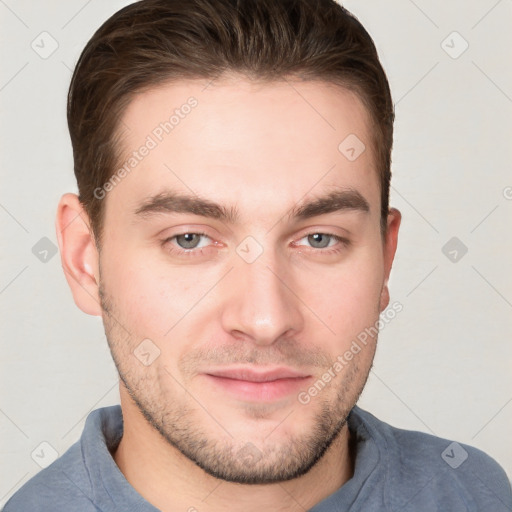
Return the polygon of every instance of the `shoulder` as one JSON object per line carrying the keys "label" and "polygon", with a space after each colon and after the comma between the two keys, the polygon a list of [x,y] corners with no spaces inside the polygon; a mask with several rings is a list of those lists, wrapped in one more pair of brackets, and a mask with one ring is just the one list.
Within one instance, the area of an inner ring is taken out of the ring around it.
{"label": "shoulder", "polygon": [[91,491],[90,481],[85,467],[82,462],[80,441],[73,445],[57,460],[34,476],[15,493],[6,503],[2,512],[20,512],[29,511],[34,512],[51,510],[55,512],[69,512],[69,510],[79,510],[85,512],[97,512],[96,508],[89,498]]}
{"label": "shoulder", "polygon": [[108,492],[104,490],[107,483],[115,484],[115,479],[119,479],[121,491],[128,486],[118,469],[109,452],[109,448],[119,441],[122,434],[122,414],[120,406],[112,406],[94,410],[88,416],[80,440],[75,443],[57,460],[34,476],[9,499],[4,507],[3,512],[34,512],[51,510],[55,512],[68,512],[73,509],[83,512],[95,512],[99,510],[97,504],[109,499]]}
{"label": "shoulder", "polygon": [[354,410],[355,415],[374,440],[382,453],[381,464],[385,465],[386,490],[384,498],[392,510],[406,508],[421,510],[425,506],[431,507],[443,505],[442,510],[478,510],[508,511],[512,510],[512,495],[510,483],[505,472],[497,462],[483,451],[465,444],[424,433],[397,428],[382,421],[357,406]]}

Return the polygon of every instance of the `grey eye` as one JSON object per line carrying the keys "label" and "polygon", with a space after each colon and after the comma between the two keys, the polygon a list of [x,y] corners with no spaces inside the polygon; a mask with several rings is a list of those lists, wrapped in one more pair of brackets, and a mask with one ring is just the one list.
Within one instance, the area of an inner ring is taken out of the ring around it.
{"label": "grey eye", "polygon": [[313,233],[315,234],[308,235],[308,242],[312,247],[317,248],[324,248],[328,247],[332,237],[332,235],[330,235],[322,233]]}
{"label": "grey eye", "polygon": [[176,242],[181,248],[186,249],[192,249],[197,247],[201,239],[202,235],[195,233],[187,233],[180,235],[176,236]]}

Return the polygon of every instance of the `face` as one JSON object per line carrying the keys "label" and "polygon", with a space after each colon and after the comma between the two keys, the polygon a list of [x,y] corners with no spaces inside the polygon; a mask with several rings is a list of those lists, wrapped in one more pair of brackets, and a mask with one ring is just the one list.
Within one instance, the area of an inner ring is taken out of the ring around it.
{"label": "face", "polygon": [[135,97],[124,116],[122,142],[124,170],[106,188],[104,236],[100,256],[100,290],[105,328],[111,351],[124,385],[146,419],[173,446],[206,471],[219,478],[242,483],[265,483],[288,480],[308,471],[336,438],[366,381],[374,355],[376,339],[370,338],[351,359],[345,355],[361,332],[375,325],[388,300],[386,285],[397,231],[392,227],[387,239],[380,232],[380,184],[371,149],[367,113],[355,94],[321,82],[254,84],[235,76],[211,83],[194,81],[169,84]]}

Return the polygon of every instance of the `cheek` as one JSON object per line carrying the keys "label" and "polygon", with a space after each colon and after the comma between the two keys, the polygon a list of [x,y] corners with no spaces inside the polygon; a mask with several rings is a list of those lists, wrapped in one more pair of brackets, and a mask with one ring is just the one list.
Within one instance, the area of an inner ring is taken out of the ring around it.
{"label": "cheek", "polygon": [[105,276],[104,285],[110,296],[114,298],[118,320],[124,324],[128,330],[135,335],[149,337],[156,335],[160,336],[171,327],[175,320],[176,314],[172,303],[178,302],[173,286],[168,277],[162,274],[150,264],[143,264],[144,258],[131,259],[126,254],[122,260],[122,264],[116,264],[113,259],[105,265]]}
{"label": "cheek", "polygon": [[149,338],[157,342],[162,350],[178,346],[177,333],[181,339],[184,328],[194,330],[194,320],[207,301],[202,300],[218,278],[214,270],[208,271],[173,267],[160,262],[149,254],[139,254],[131,256],[125,253],[121,265],[117,265],[114,258],[105,266],[106,288],[110,296],[114,298],[118,319],[136,339]]}
{"label": "cheek", "polygon": [[334,333],[337,340],[354,337],[366,328],[374,324],[378,318],[380,298],[384,275],[382,264],[378,251],[371,251],[367,250],[355,255],[336,268],[329,267],[317,268],[315,272],[302,277],[302,287],[305,301],[325,322]]}

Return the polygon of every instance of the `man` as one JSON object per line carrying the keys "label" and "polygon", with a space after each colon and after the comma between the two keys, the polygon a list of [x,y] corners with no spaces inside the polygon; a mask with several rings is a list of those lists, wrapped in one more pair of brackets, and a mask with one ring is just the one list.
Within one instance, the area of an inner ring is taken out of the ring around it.
{"label": "man", "polygon": [[396,429],[355,406],[370,371],[376,346],[380,314],[389,306],[388,280],[397,244],[401,213],[388,206],[394,111],[388,84],[370,36],[351,14],[330,0],[144,0],[120,10],[97,31],[81,55],[71,82],[67,111],[80,196],[65,194],[60,201],[56,222],[63,267],[77,305],[88,314],[102,316],[109,346],[120,377],[121,405],[91,412],[80,441],[48,468],[36,475],[7,504],[4,511],[203,511],[238,510],[251,511],[512,510],[512,495],[505,473],[490,457],[473,448],[424,434]]}

